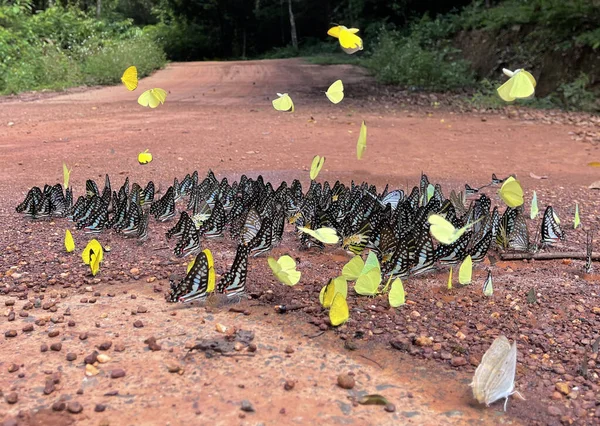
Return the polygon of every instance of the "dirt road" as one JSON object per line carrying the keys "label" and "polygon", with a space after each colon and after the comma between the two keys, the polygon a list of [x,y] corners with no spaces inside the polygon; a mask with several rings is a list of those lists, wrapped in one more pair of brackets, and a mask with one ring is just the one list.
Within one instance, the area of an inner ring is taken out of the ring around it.
{"label": "dirt road", "polygon": [[[586,188],[600,174],[584,164],[600,158],[597,148],[572,141],[568,133],[577,127],[511,120],[500,115],[486,116],[456,114],[445,108],[411,109],[364,92],[370,78],[360,69],[349,66],[316,66],[297,60],[173,64],[140,82],[139,90],[132,93],[120,86],[64,94],[24,96],[0,103],[0,187],[1,249],[7,248],[0,262],[0,280],[6,288],[45,279],[36,263],[68,271],[58,281],[70,284],[65,289],[48,287],[44,301],[56,303],[59,315],[69,308],[71,315],[60,322],[45,321],[32,332],[21,332],[21,327],[54,314],[38,308],[8,323],[9,311],[24,312],[25,300],[17,300],[13,308],[8,308],[12,296],[0,296],[0,301],[7,304],[2,330],[19,329],[17,338],[5,338],[0,347],[0,391],[19,394],[17,404],[0,403],[0,418],[11,419],[22,411],[18,424],[260,424],[472,424],[519,423],[514,415],[474,404],[468,386],[472,371],[454,371],[435,362],[425,362],[378,345],[368,345],[348,353],[330,331],[313,339],[316,329],[290,315],[279,316],[264,306],[243,305],[250,315],[202,308],[176,309],[165,304],[155,284],[168,285],[167,275],[153,251],[165,243],[158,239],[130,253],[125,242],[109,239],[114,252],[103,267],[111,272],[96,282],[79,269],[68,276],[77,259],[53,253],[61,243],[64,224],[30,224],[13,212],[30,186],[62,181],[62,161],[74,166],[71,183],[81,190],[87,178],[103,178],[105,173],[139,182],[153,180],[165,188],[176,178],[194,170],[235,178],[244,173],[274,181],[299,178],[307,184],[309,163],[316,153],[328,158],[319,178],[364,181],[401,187],[415,184],[422,171],[445,188],[487,184],[493,171],[501,176],[516,172],[526,188],[532,186],[557,202],[586,201],[590,218],[599,206]],[[187,358],[185,345],[200,337],[216,338],[215,323],[254,330],[258,347],[255,357],[206,358],[200,353]],[[106,340],[126,346],[124,352],[107,351],[113,361],[100,367],[101,374],[86,378],[82,358]],[[383,393],[397,406],[391,414],[376,406],[353,406],[348,397],[362,393]],[[169,92],[166,104],[154,110],[142,108],[135,102],[142,90],[159,86]],[[274,112],[270,102],[278,92],[289,92],[297,106],[294,114]],[[339,77],[344,80],[346,100],[333,106],[322,92]],[[368,123],[368,148],[364,160],[356,161],[355,146],[362,119]],[[49,408],[60,398],[83,404],[83,414],[69,414]],[[358,386],[351,392],[335,386],[338,373],[354,371]],[[151,353],[143,342],[149,336],[163,337],[161,351]],[[146,148],[154,154],[154,162],[141,168],[136,155]],[[43,395],[45,380],[60,371],[56,391]],[[63,352],[39,352],[40,344],[63,341]],[[238,410],[244,398],[254,404],[255,413]],[[167,372],[168,363],[182,365],[183,375]],[[124,368],[125,378],[108,378],[114,368]],[[283,391],[285,380],[297,381],[293,391]],[[65,362],[66,352],[76,353],[77,362]],[[550,176],[546,181],[530,178],[530,173]],[[60,329],[60,337],[48,338],[47,332]],[[12,363],[21,367],[17,372],[5,373]],[[107,405],[105,412],[93,412],[97,404]],[[89,332],[88,340],[78,340],[81,332]],[[144,329],[131,325],[141,318]],[[136,314],[141,304],[148,312]],[[524,403],[516,413],[528,411]]]}

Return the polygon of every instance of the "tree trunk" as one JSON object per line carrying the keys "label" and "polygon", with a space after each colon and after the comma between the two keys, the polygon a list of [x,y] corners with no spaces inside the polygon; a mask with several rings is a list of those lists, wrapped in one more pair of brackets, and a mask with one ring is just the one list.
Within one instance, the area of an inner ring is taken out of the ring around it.
{"label": "tree trunk", "polygon": [[100,19],[101,16],[102,0],[97,0],[96,7],[96,15],[97,19]]}
{"label": "tree trunk", "polygon": [[288,0],[288,9],[290,22],[291,36],[292,45],[297,51],[298,47],[298,43],[296,27],[295,20],[293,13],[292,6],[292,0]]}
{"label": "tree trunk", "polygon": [[246,53],[247,37],[247,33],[245,28],[244,28],[243,32],[243,36],[242,53],[242,58],[245,59],[246,59]]}

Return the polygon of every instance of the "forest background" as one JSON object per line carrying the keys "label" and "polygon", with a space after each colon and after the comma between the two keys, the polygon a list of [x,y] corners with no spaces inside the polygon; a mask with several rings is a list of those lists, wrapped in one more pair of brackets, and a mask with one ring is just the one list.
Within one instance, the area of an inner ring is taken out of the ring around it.
{"label": "forest background", "polygon": [[[412,91],[455,92],[476,108],[498,108],[503,105],[494,90],[503,81],[502,68],[530,70],[538,80],[536,99],[527,103],[535,107],[600,112],[600,0],[381,0],[11,0],[0,0],[0,94],[10,94],[43,89],[58,90],[81,85],[105,85],[118,83],[123,70],[134,64],[142,77],[172,61],[269,59],[301,56],[316,64],[350,63],[366,67],[381,83],[399,86]],[[336,24],[359,28],[366,48],[353,56],[342,53],[336,41],[326,35],[327,29]]]}

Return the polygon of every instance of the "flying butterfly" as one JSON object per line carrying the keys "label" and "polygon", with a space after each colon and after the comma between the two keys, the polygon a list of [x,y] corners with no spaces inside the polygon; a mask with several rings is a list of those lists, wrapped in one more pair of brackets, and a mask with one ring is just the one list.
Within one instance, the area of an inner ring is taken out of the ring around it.
{"label": "flying butterfly", "polygon": [[319,228],[315,230],[310,229],[305,227],[297,227],[300,231],[309,235],[315,239],[323,243],[328,244],[335,244],[339,242],[339,237],[336,232],[335,228],[325,227]]}
{"label": "flying butterfly", "polygon": [[535,92],[536,80],[529,72],[522,69],[515,70],[514,72],[503,68],[503,73],[510,78],[496,90],[500,97],[507,102],[511,102],[517,99],[529,98],[533,96]]}
{"label": "flying butterfly", "polygon": [[484,403],[488,406],[492,403],[500,399],[505,398],[504,408],[505,412],[509,396],[516,394],[521,395],[515,389],[514,381],[515,379],[517,354],[516,341],[511,345],[506,337],[502,335],[495,339],[491,346],[485,353],[479,365],[476,370],[471,386],[473,390],[473,394],[479,403]]}
{"label": "flying butterfly", "polygon": [[277,92],[278,98],[273,100],[272,103],[273,107],[278,111],[287,112],[294,112],[294,105],[292,100],[290,96],[286,93],[281,94]]}
{"label": "flying butterfly", "polygon": [[146,150],[138,154],[138,163],[142,165],[147,164],[151,162],[153,158],[151,152],[150,154],[149,149],[146,149]]}
{"label": "flying butterfly", "polygon": [[430,225],[430,232],[440,243],[448,245],[453,243],[457,240],[472,226],[481,219],[481,218],[459,229],[457,229],[443,217],[437,214],[433,214],[427,219]]}
{"label": "flying butterfly", "polygon": [[361,38],[355,34],[359,32],[359,30],[355,28],[348,28],[342,25],[338,25],[333,27],[328,30],[327,34],[333,37],[338,39],[343,51],[348,54],[352,54],[358,51],[363,49],[363,42]]}
{"label": "flying butterfly", "polygon": [[357,160],[361,160],[366,150],[367,146],[367,127],[364,120],[362,122],[359,135],[359,137],[357,143],[356,150]]}
{"label": "flying butterfly", "polygon": [[168,93],[164,90],[159,88],[153,88],[155,89],[150,89],[144,92],[139,96],[138,100],[138,104],[144,107],[156,108],[157,107],[165,102]]}
{"label": "flying butterfly", "polygon": [[122,82],[129,91],[135,90],[138,86],[138,81],[137,68],[134,66],[129,66],[124,72],[121,78]]}
{"label": "flying butterfly", "polygon": [[521,206],[524,202],[523,197],[523,190],[519,181],[514,178],[511,176],[505,180],[500,189],[499,194],[502,199],[509,207],[514,208]]}
{"label": "flying butterfly", "polygon": [[327,98],[334,104],[337,104],[343,100],[344,96],[344,88],[342,80],[337,80],[331,84],[326,93]]}

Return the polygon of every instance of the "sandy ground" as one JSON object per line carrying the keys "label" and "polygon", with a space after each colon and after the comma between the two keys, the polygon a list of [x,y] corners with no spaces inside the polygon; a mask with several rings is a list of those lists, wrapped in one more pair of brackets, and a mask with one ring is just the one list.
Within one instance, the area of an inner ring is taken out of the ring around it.
{"label": "sandy ground", "polygon": [[[151,243],[128,254],[128,242],[117,237],[109,241],[113,249],[98,280],[87,277],[73,255],[69,259],[59,252],[65,222],[28,223],[13,211],[31,185],[62,182],[62,161],[74,166],[71,184],[80,191],[88,177],[102,182],[106,172],[120,185],[126,176],[137,182],[155,181],[164,190],[173,180],[197,169],[201,176],[209,169],[231,181],[244,173],[275,182],[297,178],[308,184],[308,167],[315,153],[328,158],[319,179],[367,182],[411,189],[423,171],[447,189],[487,184],[493,171],[500,176],[517,173],[529,195],[532,187],[546,203],[560,205],[566,222],[573,201],[580,201],[585,225],[597,229],[598,197],[586,187],[600,177],[600,172],[584,165],[600,159],[597,146],[572,140],[571,135],[579,126],[509,119],[506,115],[458,114],[450,108],[412,108],[364,89],[373,83],[363,70],[349,66],[316,66],[295,59],[277,61],[173,64],[141,82],[137,92],[130,93],[121,86],[57,94],[31,94],[0,102],[0,204],[1,232],[0,283],[15,293],[0,296],[3,305],[2,331],[17,330],[17,338],[4,337],[0,345],[0,389],[5,396],[0,403],[0,417],[10,424],[315,424],[444,424],[553,423],[570,416],[583,422],[597,420],[594,404],[572,407],[566,397],[557,396],[558,413],[547,410],[556,378],[545,372],[536,384],[539,400],[511,401],[506,414],[499,403],[488,409],[473,402],[468,385],[475,366],[459,368],[394,350],[377,339],[369,340],[350,353],[331,329],[322,335],[301,314],[278,315],[269,304],[247,301],[240,306],[248,315],[222,309],[165,305],[161,292],[168,286],[166,270],[178,261],[156,252],[166,243],[158,230]],[[201,352],[185,349],[199,338],[220,338],[216,323],[255,332],[256,352],[208,358]],[[108,363],[99,365],[100,374],[86,378],[83,358],[107,340],[112,342]],[[154,110],[141,108],[135,101],[141,91],[158,86],[170,92],[164,105]],[[380,406],[356,406],[349,398],[367,393],[383,393],[396,407],[390,414]],[[296,105],[295,114],[277,113],[270,104],[277,91],[290,93]],[[330,104],[323,92],[337,78],[344,79],[346,98],[339,106]],[[368,148],[364,161],[356,161],[355,146],[362,119],[369,125]],[[313,286],[319,289],[328,268],[324,255],[311,257]],[[80,402],[84,409],[79,415],[51,409],[60,400]],[[349,391],[336,386],[337,374],[354,372],[357,386]],[[590,281],[583,309],[599,306],[596,282]],[[154,162],[141,168],[136,155],[146,148],[154,154]],[[163,349],[151,352],[143,341],[154,335]],[[250,289],[264,286],[265,272],[249,280]],[[40,345],[62,342],[61,351],[40,352]],[[581,249],[584,233],[572,237],[570,249]],[[557,261],[544,268],[546,278],[554,275],[553,268],[567,268]],[[241,400],[250,400],[256,412],[240,411]],[[43,391],[47,380],[54,377],[57,383],[48,396]],[[112,369],[125,369],[126,377],[110,379]],[[55,273],[56,281],[40,289],[39,283]],[[18,393],[18,402],[10,405],[5,400],[10,393]],[[296,382],[292,390],[284,390],[285,380]],[[173,365],[181,366],[182,374],[168,372]],[[66,361],[67,352],[77,354],[76,361]],[[425,303],[416,306],[424,313],[431,308]],[[75,237],[79,246],[87,238],[82,234]],[[287,301],[302,298],[289,291]],[[516,271],[521,264],[511,264],[503,267]],[[33,331],[21,331],[27,324],[34,324]],[[93,411],[98,404],[105,405],[104,412]],[[59,330],[59,336],[47,337],[52,330]],[[550,178],[540,181],[529,173]],[[80,341],[79,334],[88,332],[88,338]],[[13,363],[20,369],[8,373]],[[143,328],[132,326],[141,319]],[[231,254],[219,257],[231,261]]]}

